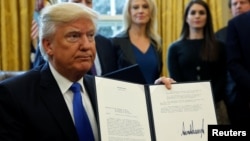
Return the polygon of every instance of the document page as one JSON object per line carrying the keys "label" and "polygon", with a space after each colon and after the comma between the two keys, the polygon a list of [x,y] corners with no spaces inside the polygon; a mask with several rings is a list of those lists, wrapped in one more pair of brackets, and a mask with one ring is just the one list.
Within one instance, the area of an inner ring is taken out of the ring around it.
{"label": "document page", "polygon": [[171,90],[167,90],[164,85],[154,85],[150,86],[150,94],[152,106],[153,118],[155,130],[156,138],[157,141],[164,141],[168,140],[173,141],[207,141],[208,137],[208,124],[217,124],[212,94],[211,89],[210,82],[196,82],[194,83],[187,83],[173,84]]}
{"label": "document page", "polygon": [[120,81],[104,78],[99,77],[95,77],[96,85],[96,92],[98,107],[100,131],[100,135],[101,141],[151,141],[149,122],[148,116],[147,105],[145,94],[144,85]]}

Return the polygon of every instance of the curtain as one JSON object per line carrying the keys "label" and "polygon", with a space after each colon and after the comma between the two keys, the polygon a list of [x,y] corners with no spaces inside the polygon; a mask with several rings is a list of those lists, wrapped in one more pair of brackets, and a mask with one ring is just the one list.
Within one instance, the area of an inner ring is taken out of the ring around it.
{"label": "curtain", "polygon": [[25,70],[29,69],[30,63],[30,49],[31,45],[30,34],[30,30],[34,5],[35,0],[0,0],[0,56],[0,70],[13,70],[11,71]]}
{"label": "curtain", "polygon": [[[158,16],[158,24],[159,32],[162,38],[163,56],[163,74],[161,75],[168,76],[167,61],[167,51],[170,44],[179,38],[183,22],[183,18],[184,12],[186,5],[189,1],[190,0],[156,0],[158,11],[157,10]],[[227,0],[203,0],[207,2],[210,8],[211,14],[212,14],[214,31],[218,31],[217,30],[225,25],[225,20],[228,20],[225,18],[223,18],[223,5],[227,4]]]}

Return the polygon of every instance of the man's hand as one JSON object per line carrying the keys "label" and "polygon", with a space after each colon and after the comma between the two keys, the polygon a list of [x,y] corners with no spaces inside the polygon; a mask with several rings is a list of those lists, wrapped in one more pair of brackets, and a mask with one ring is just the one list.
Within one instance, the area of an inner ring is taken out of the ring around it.
{"label": "man's hand", "polygon": [[167,89],[171,89],[171,85],[172,83],[176,83],[176,81],[171,78],[163,76],[164,77],[161,77],[154,81],[156,82],[153,83],[157,84],[161,84],[161,83],[165,85]]}

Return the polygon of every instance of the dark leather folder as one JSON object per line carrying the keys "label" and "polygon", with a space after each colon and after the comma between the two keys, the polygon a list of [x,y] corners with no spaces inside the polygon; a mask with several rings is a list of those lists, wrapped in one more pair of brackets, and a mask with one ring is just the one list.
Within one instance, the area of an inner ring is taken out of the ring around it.
{"label": "dark leather folder", "polygon": [[136,83],[143,84],[147,84],[145,79],[140,69],[138,64],[135,64],[130,66],[111,72],[104,75],[102,76],[105,77],[115,79],[131,82]]}

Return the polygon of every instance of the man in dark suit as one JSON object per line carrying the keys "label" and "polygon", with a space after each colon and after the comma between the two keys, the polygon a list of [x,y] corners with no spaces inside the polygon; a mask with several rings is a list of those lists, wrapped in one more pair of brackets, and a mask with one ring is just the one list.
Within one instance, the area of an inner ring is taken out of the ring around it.
{"label": "man in dark suit", "polygon": [[[228,6],[230,9],[232,16],[233,17],[235,17],[250,10],[250,0],[228,0]],[[227,26],[226,26],[222,28],[215,33],[216,38],[220,40],[224,43],[226,42],[227,30]]]}
{"label": "man in dark suit", "polygon": [[[95,37],[96,47],[96,57],[94,63],[94,67],[92,67],[93,69],[91,69],[88,73],[88,74],[95,75],[103,75],[116,70],[118,69],[117,64],[115,53],[115,51],[112,46],[111,41],[107,38],[99,34],[98,33]],[[33,68],[45,63],[44,59],[43,58],[39,49],[36,50],[35,59],[33,64]],[[92,0],[67,0],[65,1],[76,3],[83,4],[91,8],[92,8],[93,5]],[[94,69],[94,71],[90,71],[93,70]]]}
{"label": "man in dark suit", "polygon": [[[224,99],[226,106],[229,120],[233,122],[235,117],[237,117],[237,114],[234,113],[233,106],[234,100],[236,95],[235,88],[235,82],[233,81],[231,76],[229,72],[228,71],[227,75],[226,96],[225,94]],[[250,0],[228,0],[228,5],[233,18],[237,16],[250,10]],[[215,35],[217,39],[221,41],[225,44],[226,44],[227,30],[227,26],[224,27],[216,32]]]}
{"label": "man in dark suit", "polygon": [[45,141],[49,140],[58,141],[78,141],[78,136],[73,115],[72,101],[73,99],[73,92],[69,89],[73,83],[77,82],[81,85],[84,102],[84,108],[87,109],[87,114],[95,140],[98,140],[98,133],[95,112],[93,96],[93,85],[87,77],[82,78],[89,70],[94,62],[96,50],[94,37],[96,29],[94,21],[97,20],[97,13],[83,5],[72,3],[62,3],[46,7],[42,13],[41,18],[41,32],[39,37],[42,50],[41,52],[46,56],[46,63],[18,77],[4,81],[0,85],[0,140],[27,141]]}
{"label": "man in dark suit", "polygon": [[236,84],[235,90],[236,92],[236,96],[233,105],[233,109],[235,116],[233,121],[231,121],[233,125],[234,124],[250,124],[250,84],[250,30],[250,11],[248,12],[240,15],[236,17],[229,21],[228,25],[227,36],[227,47],[228,65],[229,71],[232,77]]}
{"label": "man in dark suit", "polygon": [[[91,141],[98,141],[98,126],[96,117],[97,113],[95,100],[94,97],[95,93],[93,75],[85,75],[91,68],[95,59],[96,52],[94,36],[96,31],[96,27],[94,23],[98,16],[93,10],[83,5],[72,3],[61,3],[48,6],[42,11],[41,18],[41,28],[39,36],[41,51],[44,57],[45,63],[23,74],[0,82],[0,141],[80,141],[84,140]],[[78,119],[75,114],[80,112],[74,111],[78,108],[86,110],[86,117],[90,128],[85,132],[80,132],[78,129],[79,126],[84,125],[83,129],[86,129],[86,124],[77,124]],[[171,88],[171,82],[174,82],[169,78],[162,77],[159,80],[166,85],[167,88]],[[81,138],[81,135],[90,131],[89,135],[95,139],[91,140],[85,138]],[[75,95],[80,96],[77,101],[80,105],[75,106]],[[76,93],[73,88],[76,83],[80,87]]]}

